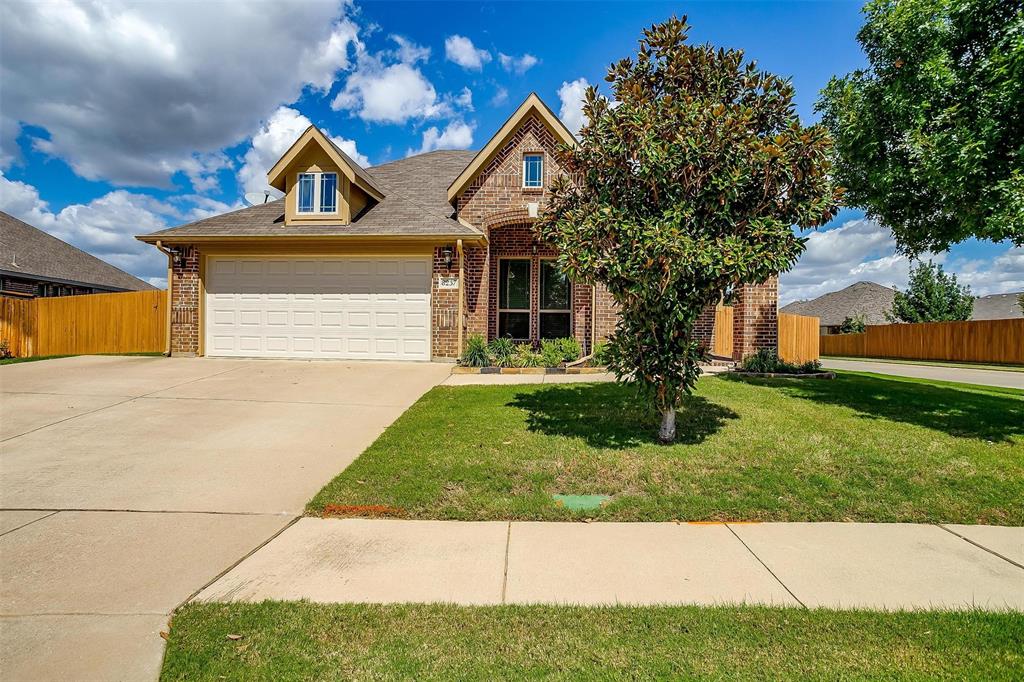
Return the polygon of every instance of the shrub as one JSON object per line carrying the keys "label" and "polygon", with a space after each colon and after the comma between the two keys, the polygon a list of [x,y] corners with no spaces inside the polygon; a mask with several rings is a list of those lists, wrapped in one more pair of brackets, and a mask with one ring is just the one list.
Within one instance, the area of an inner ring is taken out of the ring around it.
{"label": "shrub", "polygon": [[540,353],[544,366],[549,367],[555,367],[567,362],[572,362],[578,359],[581,355],[582,351],[579,342],[573,338],[560,338],[554,339],[542,340]]}
{"label": "shrub", "polygon": [[487,349],[492,359],[494,365],[501,367],[509,367],[513,366],[513,359],[516,351],[516,347],[513,341],[507,338],[495,338],[488,344]]}
{"label": "shrub", "polygon": [[756,353],[746,357],[742,362],[740,371],[757,373],[809,374],[821,371],[820,362],[816,360],[807,362],[799,365],[787,362],[779,358],[774,350],[768,349],[761,349]]}
{"label": "shrub", "polygon": [[591,362],[593,366],[607,366],[607,356],[608,349],[606,341],[599,341],[594,346]]}
{"label": "shrub", "polygon": [[0,340],[0,359],[4,359],[14,357],[11,351],[7,340]]}
{"label": "shrub", "polygon": [[536,367],[541,366],[541,356],[533,348],[531,344],[525,343],[516,345],[512,366],[521,368]]}
{"label": "shrub", "polygon": [[478,334],[474,334],[467,339],[466,347],[459,361],[463,366],[478,367],[487,367],[491,365],[491,358],[487,344],[483,337]]}

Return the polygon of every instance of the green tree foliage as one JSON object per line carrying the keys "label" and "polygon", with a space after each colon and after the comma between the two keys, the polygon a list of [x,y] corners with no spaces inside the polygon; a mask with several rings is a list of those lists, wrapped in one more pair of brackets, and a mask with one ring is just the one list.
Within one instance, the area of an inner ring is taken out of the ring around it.
{"label": "green tree foliage", "polygon": [[864,333],[866,330],[866,321],[865,317],[862,313],[858,313],[852,316],[846,316],[840,326],[840,334],[851,334]]}
{"label": "green tree foliage", "polygon": [[892,310],[887,316],[891,322],[907,322],[907,323],[969,320],[973,311],[974,298],[968,286],[959,285],[955,274],[946,274],[941,267],[930,262],[920,263],[912,269],[907,290],[896,292]]}
{"label": "green tree foliage", "polygon": [[846,188],[846,204],[863,207],[869,215],[892,229],[902,251],[912,254],[943,251],[969,237],[1024,244],[1024,3],[1019,0],[871,0],[864,9],[866,23],[857,35],[871,66],[830,81],[816,107],[836,141],[836,181]]}
{"label": "green tree foliage", "polygon": [[606,351],[608,365],[622,381],[633,382],[646,392],[662,415],[661,440],[672,441],[675,434],[675,412],[696,381],[703,352],[693,335],[695,321],[706,306],[715,304],[726,289],[745,283],[758,283],[794,265],[806,241],[794,234],[792,226],[818,226],[835,216],[839,194],[829,178],[831,144],[827,131],[820,126],[802,127],[794,109],[792,83],[746,63],[742,52],[688,44],[686,19],[673,19],[645,30],[636,59],[622,59],[608,69],[614,103],[590,87],[583,108],[589,122],[580,133],[580,145],[562,151],[560,160],[570,176],[555,182],[548,211],[539,223],[540,235],[559,249],[561,266],[574,280],[604,283],[618,305],[619,319]]}

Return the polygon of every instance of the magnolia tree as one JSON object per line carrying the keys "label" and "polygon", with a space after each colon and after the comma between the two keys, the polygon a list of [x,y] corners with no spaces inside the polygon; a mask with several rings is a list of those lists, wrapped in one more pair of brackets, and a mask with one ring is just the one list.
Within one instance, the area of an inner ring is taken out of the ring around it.
{"label": "magnolia tree", "polygon": [[793,107],[791,82],[760,70],[739,51],[687,43],[687,19],[673,19],[645,30],[636,59],[624,59],[610,67],[606,80],[613,85],[610,100],[589,87],[583,109],[589,122],[580,133],[579,145],[559,152],[568,175],[552,187],[552,201],[538,225],[542,238],[559,248],[561,266],[574,280],[604,284],[618,305],[618,322],[608,344],[608,364],[620,380],[637,384],[662,414],[660,441],[674,441],[676,409],[695,385],[704,351],[694,336],[694,324],[704,308],[717,302],[726,289],[746,283],[759,283],[793,266],[805,243],[792,229],[825,223],[835,215],[840,192],[829,180],[830,137],[821,126],[802,127]]}

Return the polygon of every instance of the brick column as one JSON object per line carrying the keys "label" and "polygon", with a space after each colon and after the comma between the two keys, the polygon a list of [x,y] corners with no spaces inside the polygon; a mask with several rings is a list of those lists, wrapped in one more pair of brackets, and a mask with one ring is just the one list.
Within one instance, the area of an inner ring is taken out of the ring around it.
{"label": "brick column", "polygon": [[200,287],[199,264],[200,260],[198,248],[192,246],[170,247],[175,255],[172,271],[171,314],[171,355],[192,357],[197,354],[199,346],[199,291]]}
{"label": "brick column", "polygon": [[733,359],[739,361],[763,348],[778,350],[778,280],[775,276],[762,283],[755,285],[743,285],[738,291],[738,301],[733,307]]}
{"label": "brick column", "polygon": [[701,313],[694,325],[694,337],[696,341],[710,351],[714,348],[714,333],[716,314],[716,306],[712,305],[706,307]]}

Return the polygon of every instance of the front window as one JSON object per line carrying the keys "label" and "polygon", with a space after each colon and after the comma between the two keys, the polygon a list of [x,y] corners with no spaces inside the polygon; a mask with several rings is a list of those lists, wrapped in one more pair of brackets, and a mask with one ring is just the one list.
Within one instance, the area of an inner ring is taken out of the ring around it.
{"label": "front window", "polygon": [[297,213],[337,213],[337,173],[298,173]]}
{"label": "front window", "polygon": [[539,321],[540,337],[544,339],[571,337],[571,287],[568,277],[563,273],[554,260],[543,260],[540,264],[540,317]]}
{"label": "front window", "polygon": [[525,154],[523,158],[523,188],[541,188],[543,185],[543,154]]}
{"label": "front window", "polygon": [[519,340],[528,340],[530,335],[530,278],[531,261],[526,259],[504,259],[499,262],[499,293],[498,336]]}
{"label": "front window", "polygon": [[298,202],[297,211],[300,213],[312,213],[314,209],[315,179],[315,175],[311,173],[301,173],[298,177]]}
{"label": "front window", "polygon": [[320,213],[335,213],[337,209],[336,199],[337,199],[337,173],[322,173],[321,178],[320,201]]}

